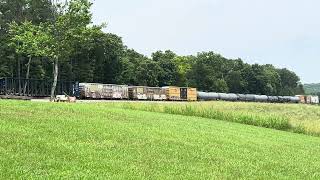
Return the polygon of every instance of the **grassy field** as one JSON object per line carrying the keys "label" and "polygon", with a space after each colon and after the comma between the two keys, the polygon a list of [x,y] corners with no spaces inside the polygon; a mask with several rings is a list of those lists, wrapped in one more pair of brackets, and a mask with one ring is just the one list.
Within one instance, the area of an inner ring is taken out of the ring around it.
{"label": "grassy field", "polygon": [[[49,178],[59,179],[63,178],[116,179],[249,179],[320,179],[320,150],[320,138],[306,135],[230,122],[225,119],[217,120],[210,118],[195,117],[187,115],[179,115],[167,114],[176,112],[169,108],[163,113],[132,110],[132,106],[138,107],[149,106],[142,103],[136,103],[129,105],[109,103],[103,104],[69,104],[37,103],[18,101],[8,101],[0,100],[0,179],[40,179]],[[192,106],[207,108],[213,108],[220,111],[238,113],[242,112],[255,113],[259,116],[274,114],[291,118],[291,114],[296,110],[300,110],[295,118],[288,120],[304,122],[309,119],[316,122],[317,114],[311,115],[306,112],[317,112],[318,107],[291,105],[273,105],[217,102],[217,103],[192,104]],[[157,108],[165,108],[159,106],[165,106],[159,104]]]}
{"label": "grassy field", "polygon": [[280,104],[258,103],[236,102],[230,102],[216,101],[214,102],[206,102],[184,103],[119,103],[109,104],[110,106],[128,109],[175,114],[200,117],[235,122],[262,127],[307,134],[309,135],[320,136],[320,106],[315,105],[295,104]]}

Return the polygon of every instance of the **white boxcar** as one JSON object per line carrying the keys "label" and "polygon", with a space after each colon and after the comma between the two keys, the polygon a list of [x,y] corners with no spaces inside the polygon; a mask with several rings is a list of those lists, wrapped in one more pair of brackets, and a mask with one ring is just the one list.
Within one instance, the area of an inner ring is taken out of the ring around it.
{"label": "white boxcar", "polygon": [[147,87],[145,86],[130,86],[129,89],[129,98],[132,100],[147,100]]}
{"label": "white boxcar", "polygon": [[126,85],[105,84],[93,83],[81,83],[79,84],[80,92],[80,98],[85,99],[85,98],[92,99],[128,99],[128,86]]}
{"label": "white boxcar", "polygon": [[310,97],[311,101],[311,104],[319,104],[319,97],[317,96],[312,96]]}
{"label": "white boxcar", "polygon": [[159,87],[147,87],[147,99],[149,100],[162,101],[167,99],[166,93],[165,90]]}

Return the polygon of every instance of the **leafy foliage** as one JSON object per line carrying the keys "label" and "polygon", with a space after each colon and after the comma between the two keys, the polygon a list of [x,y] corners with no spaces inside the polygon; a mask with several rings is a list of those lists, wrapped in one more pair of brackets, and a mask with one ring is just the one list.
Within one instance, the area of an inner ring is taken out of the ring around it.
{"label": "leafy foliage", "polygon": [[318,83],[314,83],[316,84],[304,84],[304,87],[306,94],[320,94],[320,84]]}
{"label": "leafy foliage", "polygon": [[[91,3],[87,0],[71,0],[64,4],[52,5],[49,0],[37,0],[33,1],[27,0],[2,0],[0,6],[1,13],[0,20],[1,25],[0,32],[0,76],[7,76],[18,77],[25,76],[29,69],[20,65],[28,63],[28,57],[34,57],[30,65],[30,74],[31,78],[52,79],[58,79],[85,82],[112,83],[135,85],[162,86],[176,85],[181,86],[193,86],[203,91],[263,94],[270,95],[292,95],[304,93],[303,86],[299,83],[300,79],[294,72],[286,69],[278,69],[271,65],[248,64],[239,59],[228,59],[213,52],[202,52],[192,56],[180,56],[169,50],[154,52],[151,57],[147,57],[133,50],[126,47],[119,36],[101,31],[104,25],[98,26],[91,24],[92,15],[90,11]],[[10,28],[7,24],[11,24],[11,33],[8,33]],[[14,38],[7,35],[14,34]],[[52,63],[55,65],[53,70]]]}
{"label": "leafy foliage", "polygon": [[18,54],[26,55],[28,57],[38,57],[45,56],[48,52],[49,51],[46,45],[50,40],[50,38],[46,32],[46,30],[43,25],[37,26],[38,25],[34,25],[29,21],[25,21],[27,22],[24,22],[20,25],[14,22],[10,25],[9,33],[11,38],[11,42],[10,45],[15,49]]}

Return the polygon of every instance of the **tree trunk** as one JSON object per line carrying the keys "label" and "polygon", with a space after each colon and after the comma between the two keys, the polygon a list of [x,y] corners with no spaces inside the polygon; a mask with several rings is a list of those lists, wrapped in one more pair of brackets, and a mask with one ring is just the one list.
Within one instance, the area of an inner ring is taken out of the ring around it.
{"label": "tree trunk", "polygon": [[20,96],[22,92],[20,91],[22,91],[21,82],[21,73],[20,75],[21,71],[21,67],[20,69],[21,61],[20,62],[21,58],[21,57],[22,56],[18,55],[17,62],[17,72],[19,87],[19,94]]}
{"label": "tree trunk", "polygon": [[50,101],[53,102],[55,98],[55,92],[57,84],[58,78],[58,59],[55,59],[54,62],[54,68],[53,75],[54,77],[52,86],[51,90],[51,94]]}
{"label": "tree trunk", "polygon": [[26,90],[29,78],[30,70],[30,66],[32,58],[33,57],[29,57],[29,60],[27,64],[27,69],[25,82],[23,91],[24,97],[26,94]]}

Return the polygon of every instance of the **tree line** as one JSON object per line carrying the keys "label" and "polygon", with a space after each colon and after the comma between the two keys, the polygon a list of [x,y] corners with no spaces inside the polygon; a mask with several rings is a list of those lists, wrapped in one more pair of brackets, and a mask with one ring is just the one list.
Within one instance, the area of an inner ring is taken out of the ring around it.
{"label": "tree line", "polygon": [[292,95],[305,93],[298,77],[294,72],[287,69],[280,69],[270,65],[249,64],[240,59],[229,59],[213,52],[201,52],[196,55],[181,56],[169,50],[153,52],[150,58],[125,46],[121,38],[115,34],[102,32],[104,25],[92,25],[91,3],[87,0],[70,0],[65,4],[55,4],[48,0],[0,0],[0,77],[14,77],[53,80],[53,95],[56,81],[61,80],[85,82],[108,83],[149,86],[192,86],[204,91],[275,95]]}

